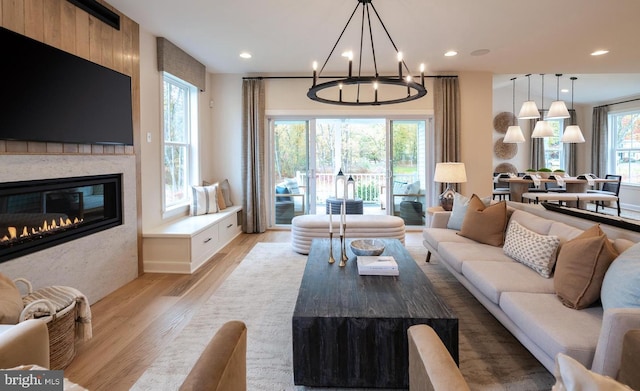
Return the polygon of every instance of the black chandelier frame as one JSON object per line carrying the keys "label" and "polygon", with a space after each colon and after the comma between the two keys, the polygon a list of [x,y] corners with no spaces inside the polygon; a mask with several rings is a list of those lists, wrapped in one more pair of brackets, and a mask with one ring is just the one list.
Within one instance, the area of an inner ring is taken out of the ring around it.
{"label": "black chandelier frame", "polygon": [[[319,72],[313,71],[313,83],[307,94],[310,99],[323,103],[347,106],[381,105],[402,103],[420,99],[426,95],[427,91],[424,85],[424,70],[421,68],[420,83],[414,81],[404,59],[398,58],[398,76],[380,76],[378,72],[371,22],[371,8],[399,57],[399,51],[371,0],[359,0],[357,4],[329,54]],[[362,6],[362,17],[360,31],[359,63],[357,77],[352,74],[352,58],[349,59],[348,77],[318,84],[317,81],[333,54],[349,25],[353,19],[360,6]],[[368,26],[375,76],[362,76],[362,63],[365,27]],[[406,96],[400,98],[384,99],[378,99],[377,84],[400,87],[406,90]],[[360,101],[360,89],[361,85],[375,86],[374,100]],[[343,101],[342,88],[346,85],[357,85],[356,99],[352,101]],[[338,87],[337,100],[317,95],[321,91]],[[407,77],[403,79],[403,68],[407,70]]]}

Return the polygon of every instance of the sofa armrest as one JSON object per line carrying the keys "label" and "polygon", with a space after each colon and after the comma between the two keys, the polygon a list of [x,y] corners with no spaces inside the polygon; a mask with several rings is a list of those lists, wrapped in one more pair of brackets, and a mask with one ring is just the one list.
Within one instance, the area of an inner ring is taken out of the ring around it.
{"label": "sofa armrest", "polygon": [[613,378],[617,378],[620,367],[622,353],[623,339],[628,330],[640,328],[640,308],[613,308],[605,311],[603,317],[602,326],[591,369],[593,371]]}
{"label": "sofa armrest", "polygon": [[42,367],[49,368],[50,363],[49,352],[49,336],[47,326],[44,321],[36,319],[31,319],[14,325],[2,325],[2,330],[0,330],[0,368],[13,368],[22,365],[27,365],[32,364]]}
{"label": "sofa armrest", "polygon": [[179,390],[230,390],[245,391],[247,387],[246,380],[246,363],[247,329],[245,324],[240,321],[228,321],[216,333],[207,346],[181,386]]}
{"label": "sofa armrest", "polygon": [[629,331],[625,334],[622,353],[621,364],[618,380],[634,389],[640,389],[640,373],[637,369],[637,364],[640,360],[640,329],[634,329]]}
{"label": "sofa armrest", "polygon": [[453,390],[462,391],[469,390],[468,386],[454,361],[438,336],[432,328],[427,325],[422,324],[411,326],[408,330],[409,354],[409,380],[410,390],[415,391]]}
{"label": "sofa armrest", "polygon": [[451,211],[439,211],[432,214],[430,227],[433,228],[447,228],[448,221],[451,215]]}

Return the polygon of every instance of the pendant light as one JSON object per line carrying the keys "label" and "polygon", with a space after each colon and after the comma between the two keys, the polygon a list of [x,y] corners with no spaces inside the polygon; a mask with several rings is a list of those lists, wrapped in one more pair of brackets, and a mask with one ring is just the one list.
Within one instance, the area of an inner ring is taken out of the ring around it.
{"label": "pendant light", "polygon": [[540,113],[535,102],[530,99],[530,78],[531,74],[527,74],[526,76],[528,80],[528,88],[527,101],[523,102],[523,103],[518,116],[519,119],[533,119],[540,118]]}
{"label": "pendant light", "polygon": [[557,78],[557,94],[556,101],[552,102],[546,118],[549,119],[555,119],[570,118],[570,115],[567,109],[566,105],[564,101],[559,100],[559,79],[562,74],[554,74]]}
{"label": "pendant light", "polygon": [[[553,137],[553,130],[548,122],[543,120],[538,120],[531,135],[531,138],[538,138]],[[542,107],[541,110],[544,110],[544,74],[541,74],[542,82],[542,98],[541,103]]]}
{"label": "pendant light", "polygon": [[517,124],[517,120],[515,116],[515,82],[516,78],[512,78],[513,86],[513,98],[512,103],[513,121],[513,125],[508,127],[507,131],[503,139],[503,143],[521,143],[525,142],[524,136],[520,126]]}
{"label": "pendant light", "polygon": [[[561,142],[566,143],[584,143],[585,141],[583,135],[579,126],[575,124],[573,124],[566,127],[561,139]],[[578,77],[571,77],[572,88],[571,107],[574,111],[574,82]]]}

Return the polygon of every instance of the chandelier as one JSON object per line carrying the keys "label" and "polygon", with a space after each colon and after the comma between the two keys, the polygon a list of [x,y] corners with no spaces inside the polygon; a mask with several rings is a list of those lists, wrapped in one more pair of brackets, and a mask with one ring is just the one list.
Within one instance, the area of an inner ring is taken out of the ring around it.
{"label": "chandelier", "polygon": [[[400,51],[399,51],[371,0],[357,0],[359,1],[318,73],[317,68],[317,62],[313,63],[313,83],[307,94],[310,99],[323,103],[350,106],[382,105],[408,102],[421,98],[427,94],[424,84],[424,63],[420,68],[420,83],[414,81]],[[360,42],[357,75],[353,71],[353,52],[342,53],[348,60],[348,69],[347,76],[343,78],[337,77],[333,80],[318,84],[318,80],[359,8],[362,6],[360,32]],[[374,14],[395,50],[398,64],[398,74],[393,76],[379,76],[373,37],[372,22],[372,13]],[[373,75],[363,75],[362,61],[365,42],[365,29],[368,30],[374,72]],[[405,68],[407,73],[403,76]]]}

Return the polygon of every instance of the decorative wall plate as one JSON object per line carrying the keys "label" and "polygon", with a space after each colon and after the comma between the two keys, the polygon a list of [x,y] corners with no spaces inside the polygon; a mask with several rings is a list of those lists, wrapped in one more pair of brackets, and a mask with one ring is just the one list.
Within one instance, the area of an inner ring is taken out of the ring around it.
{"label": "decorative wall plate", "polygon": [[501,163],[497,165],[494,169],[494,172],[499,173],[512,173],[516,174],[518,173],[517,169],[513,164],[504,162],[506,163]]}
{"label": "decorative wall plate", "polygon": [[501,112],[494,117],[493,122],[494,129],[498,132],[504,134],[507,132],[509,126],[513,124],[516,120],[514,114],[509,112]]}
{"label": "decorative wall plate", "polygon": [[518,145],[514,143],[503,143],[504,137],[502,137],[495,141],[494,148],[494,152],[495,156],[501,159],[505,159],[505,160],[513,158],[517,154],[518,150]]}

